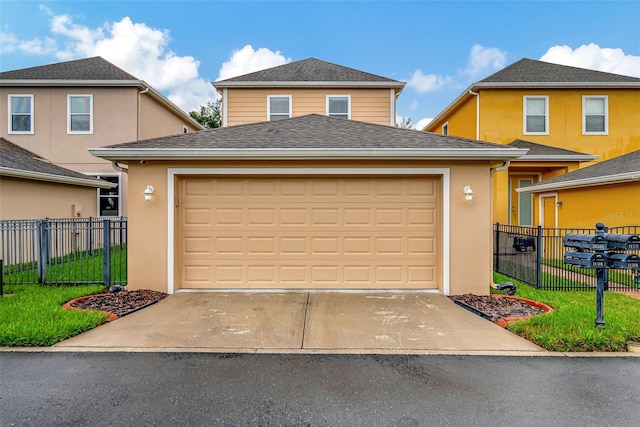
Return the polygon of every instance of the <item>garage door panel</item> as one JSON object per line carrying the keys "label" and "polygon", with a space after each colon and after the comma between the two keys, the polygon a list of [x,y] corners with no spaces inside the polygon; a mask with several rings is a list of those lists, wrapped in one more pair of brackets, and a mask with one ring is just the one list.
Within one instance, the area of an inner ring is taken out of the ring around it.
{"label": "garage door panel", "polygon": [[321,288],[436,288],[438,278],[438,179],[426,177],[359,177],[288,177],[284,178],[262,177],[192,177],[184,180],[181,186],[181,210],[178,216],[179,232],[178,254],[181,288],[245,287],[250,288],[314,287]]}

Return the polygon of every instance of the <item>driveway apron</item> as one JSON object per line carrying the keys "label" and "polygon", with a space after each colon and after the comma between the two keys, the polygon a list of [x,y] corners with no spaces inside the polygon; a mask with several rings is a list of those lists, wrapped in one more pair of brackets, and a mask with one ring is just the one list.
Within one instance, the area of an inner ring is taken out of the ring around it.
{"label": "driveway apron", "polygon": [[293,352],[352,351],[473,351],[545,351],[539,347],[482,318],[463,309],[441,294],[425,292],[366,292],[304,291],[265,292],[180,292],[169,296],[159,303],[61,342],[55,346],[67,349],[191,349],[227,351],[289,351]]}

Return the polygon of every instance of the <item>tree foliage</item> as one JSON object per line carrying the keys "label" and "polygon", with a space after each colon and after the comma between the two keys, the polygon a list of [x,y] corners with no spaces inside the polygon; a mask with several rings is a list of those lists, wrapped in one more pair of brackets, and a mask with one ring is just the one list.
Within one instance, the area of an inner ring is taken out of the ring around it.
{"label": "tree foliage", "polygon": [[411,118],[407,117],[403,117],[400,123],[397,123],[396,126],[400,128],[412,129],[414,128],[414,124],[412,122]]}
{"label": "tree foliage", "polygon": [[197,121],[205,127],[209,129],[213,128],[217,128],[221,126],[221,100],[217,100],[213,102],[209,102],[205,105],[200,106],[199,111],[192,111],[189,113],[191,117]]}

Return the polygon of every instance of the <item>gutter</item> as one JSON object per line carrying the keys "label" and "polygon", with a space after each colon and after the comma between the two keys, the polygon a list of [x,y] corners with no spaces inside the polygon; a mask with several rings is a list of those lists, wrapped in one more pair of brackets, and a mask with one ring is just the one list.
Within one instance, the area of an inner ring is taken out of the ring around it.
{"label": "gutter", "polygon": [[473,149],[463,148],[415,149],[411,148],[399,149],[376,149],[357,148],[337,149],[297,148],[291,149],[283,148],[261,149],[234,149],[170,148],[130,149],[122,148],[90,148],[89,152],[94,156],[112,161],[127,160],[207,160],[258,159],[263,160],[296,159],[387,159],[454,160],[458,159],[471,160],[508,160],[520,157],[526,153],[528,149],[506,148],[491,148]]}
{"label": "gutter", "polygon": [[597,160],[601,156],[595,155],[589,155],[585,154],[583,155],[577,154],[575,155],[526,155],[512,161],[518,162],[523,161],[523,162],[530,161],[556,161],[560,162],[575,161],[581,162]]}
{"label": "gutter", "polygon": [[0,167],[0,176],[3,176],[41,181],[81,186],[106,189],[115,188],[117,184],[97,179],[70,177],[63,176],[38,172],[26,171],[12,168]]}
{"label": "gutter", "polygon": [[627,182],[640,181],[640,170],[638,171],[630,172],[619,174],[605,176],[577,179],[573,179],[569,181],[550,183],[544,183],[516,189],[516,192],[521,193],[533,193],[545,191],[566,189],[579,188],[607,184],[622,183]]}

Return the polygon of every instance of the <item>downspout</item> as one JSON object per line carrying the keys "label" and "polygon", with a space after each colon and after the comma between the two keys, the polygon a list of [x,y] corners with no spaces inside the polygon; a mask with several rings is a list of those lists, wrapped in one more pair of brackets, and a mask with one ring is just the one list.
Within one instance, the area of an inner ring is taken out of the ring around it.
{"label": "downspout", "polygon": [[137,131],[136,140],[140,140],[141,137],[140,132],[141,109],[140,95],[145,94],[149,91],[149,87],[145,87],[143,90],[138,93],[139,97],[138,96],[137,115]]}
{"label": "downspout", "polygon": [[111,162],[111,163],[114,170],[115,170],[122,173],[128,173],[128,167],[126,167],[118,165],[118,162],[114,161]]}
{"label": "downspout", "polygon": [[480,140],[480,100],[479,93],[475,92],[471,89],[469,89],[468,93],[476,97],[476,140]]}

